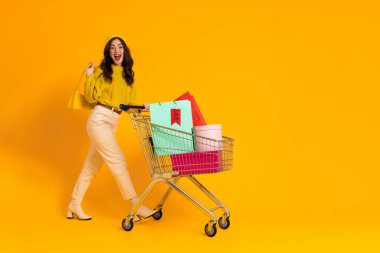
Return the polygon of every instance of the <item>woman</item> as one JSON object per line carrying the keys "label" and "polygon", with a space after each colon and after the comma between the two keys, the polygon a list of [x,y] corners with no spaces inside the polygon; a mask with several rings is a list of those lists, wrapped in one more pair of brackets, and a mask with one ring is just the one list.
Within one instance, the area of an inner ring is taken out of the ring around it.
{"label": "woman", "polygon": [[[121,111],[118,106],[121,104],[134,104],[136,99],[136,87],[134,83],[133,60],[129,50],[124,40],[120,37],[111,37],[105,47],[104,52],[104,57],[100,66],[95,68],[92,64],[86,69],[86,77],[84,94],[87,101],[91,103],[97,103],[90,116],[87,123],[87,130],[92,143],[83,167],[75,186],[72,194],[72,198],[68,206],[67,218],[71,219],[75,216],[80,220],[90,220],[91,216],[87,215],[81,208],[81,204],[85,194],[92,181],[102,166],[103,161],[107,164],[113,175],[124,199],[130,201],[131,205],[135,206],[139,200],[127,171],[125,158],[115,138],[115,134]],[[136,213],[135,221],[152,216],[157,211],[146,208],[143,204]],[[144,103],[145,109],[148,109],[149,105]]]}

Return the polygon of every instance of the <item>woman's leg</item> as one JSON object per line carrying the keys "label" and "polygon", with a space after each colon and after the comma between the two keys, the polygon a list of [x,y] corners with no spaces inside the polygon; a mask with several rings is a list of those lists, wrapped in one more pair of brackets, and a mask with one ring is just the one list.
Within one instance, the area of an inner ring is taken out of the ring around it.
{"label": "woman's leg", "polygon": [[78,178],[76,184],[72,193],[72,198],[69,204],[67,216],[69,218],[73,218],[74,213],[79,219],[84,220],[88,220],[92,217],[86,214],[85,214],[81,207],[82,202],[85,195],[93,179],[97,174],[102,166],[103,162],[102,158],[95,148],[95,146],[91,145],[86,159],[84,165]]}
{"label": "woman's leg", "polygon": [[97,113],[89,119],[87,127],[89,136],[93,144],[100,155],[111,171],[114,177],[122,196],[125,200],[129,200],[137,196],[133,185],[126,167],[126,161],[123,153],[116,140],[115,135],[116,130],[119,118],[119,115],[105,108],[97,106],[95,109]]}
{"label": "woman's leg", "polygon": [[81,203],[92,181],[99,171],[102,166],[103,162],[103,160],[99,153],[97,151],[94,145],[92,144],[90,148],[86,159],[84,165],[78,178],[71,197]]}
{"label": "woman's leg", "polygon": [[[117,128],[119,117],[120,116],[111,111],[102,107],[99,108],[95,107],[100,111],[98,116],[95,117],[88,122],[88,132],[91,139],[97,150],[110,169],[121,192],[123,198],[131,203],[132,207],[138,203],[138,198],[128,172],[125,158],[123,153],[116,140],[115,135]],[[141,205],[136,214],[143,217],[149,217],[157,211],[148,208],[144,205]]]}

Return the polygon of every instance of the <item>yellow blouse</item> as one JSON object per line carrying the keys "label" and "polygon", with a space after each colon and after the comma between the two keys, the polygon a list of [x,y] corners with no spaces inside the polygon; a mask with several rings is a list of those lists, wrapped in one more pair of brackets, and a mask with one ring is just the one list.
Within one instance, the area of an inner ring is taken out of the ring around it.
{"label": "yellow blouse", "polygon": [[91,103],[99,102],[99,103],[107,105],[117,108],[119,108],[119,104],[136,105],[136,92],[135,83],[131,86],[127,84],[123,77],[123,67],[116,65],[112,65],[113,72],[112,77],[112,83],[106,82],[102,74],[102,70],[99,66],[95,68],[94,73],[86,77],[84,91],[84,95],[87,101]]}

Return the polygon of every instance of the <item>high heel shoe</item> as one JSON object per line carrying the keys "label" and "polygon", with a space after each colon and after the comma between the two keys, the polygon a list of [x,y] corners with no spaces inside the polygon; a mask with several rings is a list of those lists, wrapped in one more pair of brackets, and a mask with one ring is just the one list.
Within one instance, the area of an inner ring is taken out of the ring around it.
{"label": "high heel shoe", "polygon": [[153,210],[156,211],[151,214],[147,216],[144,216],[140,214],[135,214],[134,218],[134,222],[138,222],[143,220],[146,219],[147,219],[154,216],[157,213],[161,211],[159,210]]}
{"label": "high heel shoe", "polygon": [[[134,222],[137,222],[151,217],[159,211],[160,210],[152,210],[148,208],[143,204],[142,204],[136,212],[135,216],[134,217]],[[133,207],[137,205],[139,201],[139,198],[137,197],[134,198],[129,200],[132,206]]]}
{"label": "high heel shoe", "polygon": [[68,207],[67,216],[68,219],[72,219],[76,216],[78,220],[91,220],[92,218],[92,217],[84,213],[84,212],[81,207],[81,203],[78,202],[74,200],[71,200]]}

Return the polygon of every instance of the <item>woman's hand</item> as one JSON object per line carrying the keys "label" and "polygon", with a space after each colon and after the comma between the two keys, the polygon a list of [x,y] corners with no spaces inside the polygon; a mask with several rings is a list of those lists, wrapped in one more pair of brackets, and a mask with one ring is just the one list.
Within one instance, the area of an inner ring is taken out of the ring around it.
{"label": "woman's hand", "polygon": [[89,65],[86,69],[86,75],[89,76],[93,74],[95,68],[93,64],[93,62],[89,62]]}
{"label": "woman's hand", "polygon": [[148,111],[150,106],[149,103],[144,103],[143,106],[146,107],[142,110],[144,111]]}

